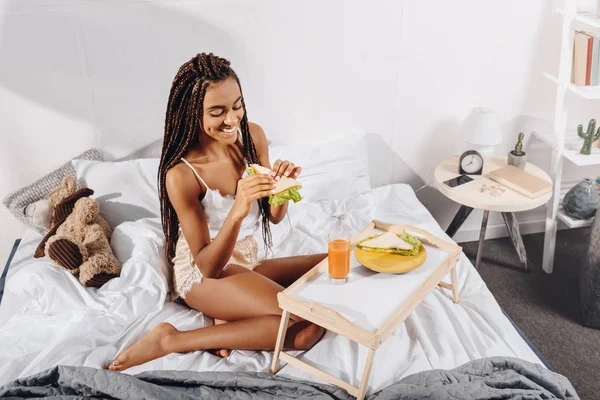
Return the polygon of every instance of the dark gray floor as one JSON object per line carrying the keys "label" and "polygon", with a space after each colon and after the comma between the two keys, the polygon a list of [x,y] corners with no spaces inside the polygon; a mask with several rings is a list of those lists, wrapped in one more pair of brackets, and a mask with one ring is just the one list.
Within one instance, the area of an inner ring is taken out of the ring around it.
{"label": "dark gray floor", "polygon": [[[578,272],[589,241],[589,228],[560,230],[557,235],[555,261],[553,274],[547,275],[541,268],[544,238],[543,234],[526,235],[523,237],[532,273],[524,273],[511,269],[519,265],[518,257],[508,237],[486,241],[484,255],[479,272],[500,305],[531,341],[555,371],[567,377],[571,382],[582,399],[600,399],[600,331],[585,327],[579,323],[578,296]],[[466,255],[474,262],[478,242],[460,243]]]}

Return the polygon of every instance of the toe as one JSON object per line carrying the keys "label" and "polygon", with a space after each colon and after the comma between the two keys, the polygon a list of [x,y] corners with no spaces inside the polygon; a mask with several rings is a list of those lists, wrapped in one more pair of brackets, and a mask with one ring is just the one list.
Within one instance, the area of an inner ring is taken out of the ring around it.
{"label": "toe", "polygon": [[112,363],[109,367],[112,371],[120,371],[124,369],[123,367],[126,363],[126,357],[122,356],[124,355],[119,355]]}
{"label": "toe", "polygon": [[221,357],[225,358],[229,356],[229,350],[225,349],[223,349],[219,351]]}

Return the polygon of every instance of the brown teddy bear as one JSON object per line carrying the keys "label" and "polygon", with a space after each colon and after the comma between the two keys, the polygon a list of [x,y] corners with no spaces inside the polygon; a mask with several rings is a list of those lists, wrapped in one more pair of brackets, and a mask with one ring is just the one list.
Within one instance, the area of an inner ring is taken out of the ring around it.
{"label": "brown teddy bear", "polygon": [[[47,254],[58,266],[67,270],[75,275],[79,274],[79,281],[86,286],[99,287],[111,279],[120,275],[121,265],[112,252],[109,241],[113,231],[108,224],[99,214],[99,206],[96,200],[89,197],[82,197],[75,202],[70,213],[57,221],[36,249],[35,257],[39,258]],[[64,202],[56,205],[56,210],[68,209],[68,205],[63,208]]]}

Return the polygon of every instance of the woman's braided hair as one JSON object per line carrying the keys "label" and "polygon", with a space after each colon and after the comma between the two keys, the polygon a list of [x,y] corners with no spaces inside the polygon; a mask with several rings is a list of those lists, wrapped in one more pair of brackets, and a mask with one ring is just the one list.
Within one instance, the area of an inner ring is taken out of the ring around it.
{"label": "woman's braided hair", "polygon": [[[199,141],[199,134],[203,126],[204,97],[209,84],[223,81],[231,77],[235,79],[241,91],[241,86],[238,77],[230,66],[230,62],[212,54],[201,53],[196,56],[181,66],[172,83],[166,112],[164,137],[161,158],[158,173],[158,182],[161,207],[162,224],[166,242],[166,256],[170,264],[175,254],[175,246],[179,237],[178,221],[176,213],[168,197],[165,183],[167,171],[178,163],[188,150]],[[242,96],[242,105],[244,112],[240,125],[243,145],[243,154],[247,162],[260,164],[254,143],[250,134],[245,104]],[[262,217],[262,229],[263,237],[266,248],[271,247],[272,242],[268,216],[269,210],[268,200],[264,198],[259,200]]]}

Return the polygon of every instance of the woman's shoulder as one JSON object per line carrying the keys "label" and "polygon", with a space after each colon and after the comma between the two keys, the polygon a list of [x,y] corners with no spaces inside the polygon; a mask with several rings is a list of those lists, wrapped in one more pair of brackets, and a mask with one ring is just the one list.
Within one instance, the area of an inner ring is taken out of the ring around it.
{"label": "woman's shoulder", "polygon": [[193,173],[188,166],[183,163],[183,161],[179,161],[179,162],[169,169],[167,171],[166,176],[166,180],[167,184],[171,183],[178,184],[183,183],[188,180],[191,174]]}
{"label": "woman's shoulder", "polygon": [[196,198],[204,193],[204,188],[199,183],[194,173],[189,166],[186,165],[181,161],[169,169],[166,174],[165,184],[170,197],[171,196],[182,196],[186,197],[188,196]]}

